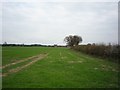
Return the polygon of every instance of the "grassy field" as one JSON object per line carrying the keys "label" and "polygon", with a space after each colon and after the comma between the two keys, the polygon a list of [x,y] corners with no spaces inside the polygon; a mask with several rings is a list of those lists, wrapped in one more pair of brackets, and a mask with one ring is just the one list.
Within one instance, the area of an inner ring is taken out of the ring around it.
{"label": "grassy field", "polygon": [[[4,66],[11,63],[16,62],[20,60],[24,60],[25,58],[29,58],[29,57],[41,54],[47,54],[47,56],[28,66],[17,72],[6,75],[8,76],[3,76],[3,88],[102,88],[119,87],[118,84],[118,65],[115,63],[101,59],[97,58],[81,53],[76,52],[67,48],[49,47],[3,47],[2,52],[3,53],[2,58],[2,62],[3,66]],[[32,62],[30,61],[34,61],[34,59],[28,59],[30,60],[13,65],[10,66],[3,69],[3,73],[5,73],[11,69],[18,68],[16,67],[21,67],[26,64]],[[37,58],[37,57],[38,56],[34,57]]]}

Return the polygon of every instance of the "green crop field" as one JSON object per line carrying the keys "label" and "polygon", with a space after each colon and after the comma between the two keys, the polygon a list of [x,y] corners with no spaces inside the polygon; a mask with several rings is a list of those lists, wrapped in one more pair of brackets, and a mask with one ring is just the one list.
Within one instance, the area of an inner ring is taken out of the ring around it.
{"label": "green crop field", "polygon": [[118,82],[118,64],[102,59],[90,56],[82,53],[76,52],[68,48],[58,47],[3,47],[2,50],[2,59],[3,71],[2,82],[3,88],[112,88],[119,87]]}

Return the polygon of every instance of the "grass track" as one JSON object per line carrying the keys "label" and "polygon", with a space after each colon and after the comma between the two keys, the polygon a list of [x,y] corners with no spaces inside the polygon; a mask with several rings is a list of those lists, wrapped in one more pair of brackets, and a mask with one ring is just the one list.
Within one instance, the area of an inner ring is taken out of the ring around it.
{"label": "grass track", "polygon": [[87,55],[80,53],[78,53],[67,48],[59,48],[41,47],[3,47],[3,65],[5,65],[15,61],[35,55],[42,53],[48,53],[48,56],[42,60],[39,61],[30,66],[25,69],[21,71],[10,75],[6,77],[3,77],[3,88],[43,88],[41,87],[48,88],[63,88],[61,87],[68,88],[94,88],[99,87],[97,88],[103,87],[101,88],[114,87],[118,87],[118,74],[117,70],[118,68],[117,64],[97,58]]}

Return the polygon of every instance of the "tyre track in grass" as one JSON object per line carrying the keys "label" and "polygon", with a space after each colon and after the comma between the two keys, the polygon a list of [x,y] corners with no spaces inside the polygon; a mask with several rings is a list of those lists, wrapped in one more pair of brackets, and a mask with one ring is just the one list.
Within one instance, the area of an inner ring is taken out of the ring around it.
{"label": "tyre track in grass", "polygon": [[1,74],[0,72],[0,76],[4,77],[9,75],[10,74],[16,73],[17,72],[23,69],[24,69],[29,66],[42,59],[46,57],[48,54],[41,54],[39,55],[30,57],[23,60],[18,61],[15,63],[14,61],[14,64],[12,63],[4,66],[7,66],[3,68],[5,68],[9,66],[11,66],[19,63],[24,62],[28,60],[30,60],[32,61],[24,65],[20,66],[17,67],[12,69],[8,70],[8,72],[4,73]]}
{"label": "tyre track in grass", "polygon": [[34,56],[33,56],[20,60],[16,61],[12,63],[4,65],[5,66],[0,67],[0,69],[3,69],[13,65],[17,65],[16,64],[24,62],[29,60],[32,59],[36,58],[38,55]]}

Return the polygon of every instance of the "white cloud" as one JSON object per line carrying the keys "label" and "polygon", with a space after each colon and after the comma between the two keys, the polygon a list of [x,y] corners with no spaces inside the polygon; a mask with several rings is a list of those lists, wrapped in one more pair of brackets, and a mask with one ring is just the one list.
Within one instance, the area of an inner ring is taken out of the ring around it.
{"label": "white cloud", "polygon": [[2,3],[0,3],[0,43],[2,43]]}
{"label": "white cloud", "polygon": [[117,18],[118,20],[117,13],[117,3],[87,3],[80,2],[76,3],[55,3],[50,2],[44,3],[22,3],[24,2],[15,3],[9,2],[11,3],[4,3],[3,8],[3,42],[6,41],[9,43],[36,43],[55,44],[53,43],[63,44],[63,40],[66,35],[74,34],[81,35],[83,38],[83,43],[94,42],[98,43],[100,42],[109,43],[107,42],[116,43],[117,41],[117,37],[118,33],[117,28]]}
{"label": "white cloud", "polygon": [[118,2],[120,0],[0,0],[3,2]]}

